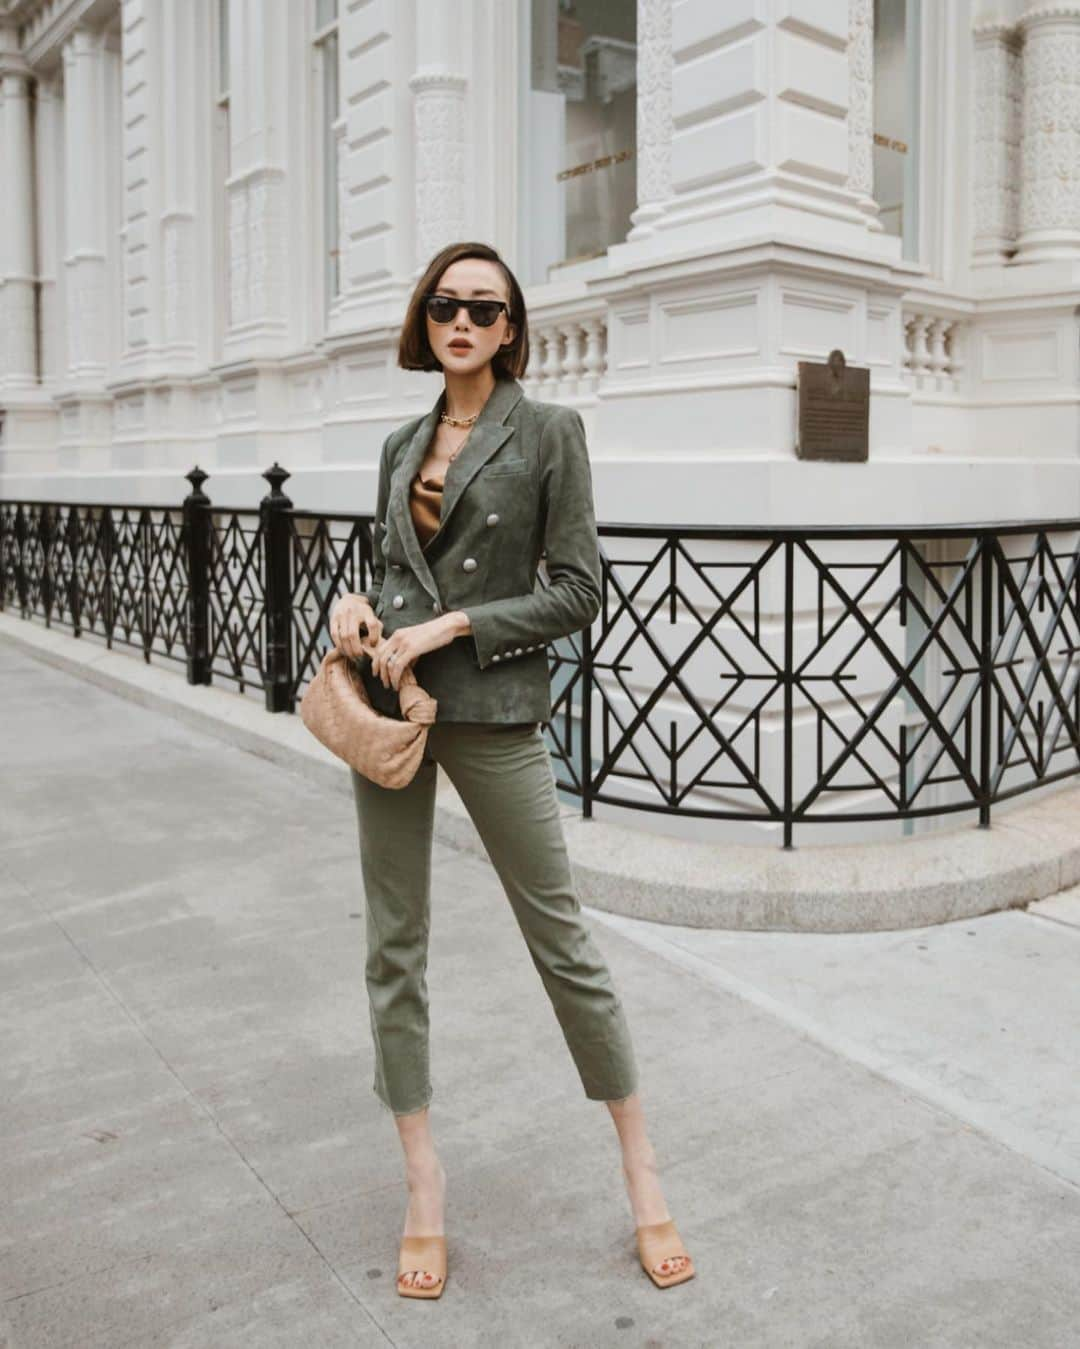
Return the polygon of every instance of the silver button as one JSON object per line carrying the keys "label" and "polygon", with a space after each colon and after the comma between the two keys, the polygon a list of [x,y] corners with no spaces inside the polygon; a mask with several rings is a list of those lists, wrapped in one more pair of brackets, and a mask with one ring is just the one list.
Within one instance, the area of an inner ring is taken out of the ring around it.
{"label": "silver button", "polygon": [[522,654],[522,648],[518,647],[520,648],[516,648],[514,654],[518,655]]}
{"label": "silver button", "polygon": [[402,570],[402,564],[396,562],[392,562],[391,567],[395,570]]}
{"label": "silver button", "polygon": [[432,606],[433,611],[437,613],[441,612],[441,608],[439,602],[435,601]]}
{"label": "silver button", "polygon": [[489,526],[493,526],[497,524],[499,520],[499,516],[497,512],[491,512],[486,518],[486,524]]}
{"label": "silver button", "polygon": [[395,609],[400,609],[404,603],[404,599],[402,595],[398,594],[393,597],[392,604]]}
{"label": "silver button", "polygon": [[478,564],[475,558],[468,557],[463,560],[462,567],[467,572],[472,572],[476,570]]}
{"label": "silver button", "polygon": [[498,653],[494,653],[491,658],[492,662],[496,662],[500,660],[500,657]]}
{"label": "silver button", "polygon": [[513,656],[513,650],[507,650],[503,653],[505,657],[509,658]]}

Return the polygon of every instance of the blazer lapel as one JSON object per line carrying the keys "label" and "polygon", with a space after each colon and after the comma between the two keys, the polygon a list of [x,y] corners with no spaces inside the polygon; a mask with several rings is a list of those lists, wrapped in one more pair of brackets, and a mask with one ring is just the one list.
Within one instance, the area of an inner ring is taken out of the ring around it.
{"label": "blazer lapel", "polygon": [[[520,381],[512,379],[498,379],[463,445],[447,470],[441,505],[439,526],[427,545],[428,550],[434,549],[445,536],[451,514],[474,475],[515,432],[515,428],[505,425],[505,419],[524,393]],[[396,524],[403,548],[415,573],[432,598],[441,602],[441,598],[416,531],[409,502],[410,486],[425,458],[445,403],[445,388],[432,408],[419,423],[403,452],[393,475],[387,510]]]}

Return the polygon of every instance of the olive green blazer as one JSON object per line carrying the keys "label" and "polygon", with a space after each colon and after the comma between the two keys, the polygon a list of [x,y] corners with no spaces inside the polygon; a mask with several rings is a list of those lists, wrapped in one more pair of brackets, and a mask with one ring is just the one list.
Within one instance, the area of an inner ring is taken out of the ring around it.
{"label": "olive green blazer", "polygon": [[[416,533],[409,503],[410,485],[424,459],[445,403],[445,390],[428,413],[389,434],[382,448],[375,510],[373,584],[366,594],[384,625],[384,635],[456,609],[468,613],[472,631],[418,658],[413,667],[418,682],[438,703],[438,721],[518,722],[551,720],[551,698],[546,644],[588,626],[601,610],[601,570],[589,460],[582,418],[576,409],[526,398],[518,380],[499,379],[446,475],[438,530],[423,548]],[[374,707],[388,715],[399,715],[397,693],[373,676],[366,656],[359,667]],[[537,587],[538,564],[543,555],[549,585]]]}

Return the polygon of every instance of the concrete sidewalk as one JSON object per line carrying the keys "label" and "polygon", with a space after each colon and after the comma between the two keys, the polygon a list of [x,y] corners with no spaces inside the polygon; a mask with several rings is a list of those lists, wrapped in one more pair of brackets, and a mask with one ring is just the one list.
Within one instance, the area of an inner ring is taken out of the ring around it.
{"label": "concrete sidewalk", "polygon": [[429,985],[433,1012],[434,1126],[448,1174],[449,1282],[440,1301],[398,1298],[393,1280],[405,1198],[395,1129],[371,1091],[372,1051],[363,980],[363,898],[348,778],[314,781],[154,709],[136,705],[0,641],[0,734],[0,1346],[15,1347],[294,1346],[850,1346],[1074,1346],[1080,1337],[1080,1087],[1080,897],[1076,893],[1000,914],[906,931],[831,935],[708,931],[587,910],[628,1009],[669,1204],[700,1271],[691,1283],[659,1292],[638,1267],[614,1134],[604,1107],[587,1100],[495,875],[484,859],[437,844]]}
{"label": "concrete sidewalk", "polygon": [[[770,845],[690,840],[654,832],[655,817],[622,823],[598,815],[586,820],[576,799],[563,804],[563,821],[571,863],[579,886],[599,909],[629,917],[706,928],[823,933],[908,929],[1028,905],[1080,883],[1080,787],[1051,784],[995,808],[992,829],[981,829],[971,820],[952,829],[887,841],[800,846],[790,852]],[[260,697],[240,696],[225,680],[209,686],[187,684],[180,662],[144,661],[128,647],[109,651],[98,638],[75,639],[69,632],[0,613],[0,642],[222,739],[336,790],[342,783],[342,763],[309,734],[298,715],[269,715]],[[434,835],[444,844],[486,860],[482,843],[452,784],[440,772]]]}

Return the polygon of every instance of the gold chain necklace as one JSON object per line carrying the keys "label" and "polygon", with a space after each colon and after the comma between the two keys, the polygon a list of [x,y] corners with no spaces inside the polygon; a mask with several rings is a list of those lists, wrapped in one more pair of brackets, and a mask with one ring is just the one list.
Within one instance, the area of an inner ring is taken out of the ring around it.
{"label": "gold chain necklace", "polygon": [[[440,415],[440,421],[457,427],[472,426],[479,416],[479,411],[468,418],[460,419],[453,418],[443,411]],[[447,456],[446,463],[447,468],[452,463],[468,439],[467,435],[458,447]]]}
{"label": "gold chain necklace", "polygon": [[469,417],[465,418],[455,418],[444,412],[440,413],[440,421],[447,424],[457,427],[471,426],[478,418],[479,412],[473,414]]}

